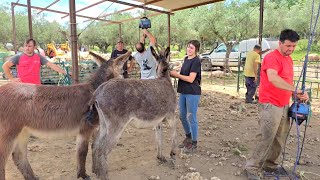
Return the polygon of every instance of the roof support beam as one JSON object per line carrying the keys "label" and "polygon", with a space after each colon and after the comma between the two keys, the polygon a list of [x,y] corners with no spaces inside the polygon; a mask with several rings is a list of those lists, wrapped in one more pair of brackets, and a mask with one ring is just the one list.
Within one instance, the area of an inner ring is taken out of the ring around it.
{"label": "roof support beam", "polygon": [[[99,16],[98,18],[103,18],[109,16],[113,14],[115,14],[127,11],[134,9],[135,9],[135,7],[131,7],[126,9],[125,9],[113,12],[114,13],[110,13]],[[92,20],[86,20],[81,23],[87,22]]]}
{"label": "roof support beam", "polygon": [[[114,24],[118,24],[122,22],[108,20],[104,19],[103,19],[92,17],[80,15],[76,15],[76,16],[84,18],[97,20],[107,22]],[[45,9],[40,7],[32,6],[31,7],[31,8],[45,11],[57,13],[68,15],[69,15],[69,13],[61,11],[54,10],[50,9]],[[27,7],[27,5],[18,3],[13,3],[18,6]]]}
{"label": "roof support beam", "polygon": [[[105,0],[101,0],[103,1],[100,1],[85,7],[76,11],[76,13],[87,9],[91,7],[95,6],[104,2],[105,2]],[[68,15],[70,14],[66,15],[60,18],[62,19],[68,16],[70,16]]]}
{"label": "roof support beam", "polygon": [[[60,1],[61,0],[57,0],[53,2],[44,8],[45,9],[47,9],[53,5]],[[39,14],[45,10],[41,10],[36,14]]]}

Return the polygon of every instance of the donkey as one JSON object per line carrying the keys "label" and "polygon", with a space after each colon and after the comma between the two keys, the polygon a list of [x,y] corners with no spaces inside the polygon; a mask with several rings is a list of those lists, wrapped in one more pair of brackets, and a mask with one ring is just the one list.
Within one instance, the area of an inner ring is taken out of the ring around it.
{"label": "donkey", "polygon": [[161,123],[165,118],[169,123],[172,129],[172,144],[170,156],[173,163],[175,159],[176,137],[176,121],[174,117],[176,106],[176,94],[171,82],[169,71],[169,65],[168,61],[169,57],[169,48],[166,49],[163,55],[158,56],[154,49],[151,47],[153,56],[157,59],[158,65],[157,70],[158,78],[146,80],[124,79],[111,80],[101,85],[94,93],[91,105],[94,104],[98,112],[100,126],[95,140],[92,145],[93,151],[93,159],[92,170],[99,178],[104,180],[108,179],[107,170],[107,157],[117,143],[124,129],[130,122],[139,127],[148,127],[156,126],[157,154],[157,158],[162,162],[166,162],[165,158],[162,154],[162,134]]}
{"label": "donkey", "polygon": [[[9,155],[12,151],[12,157],[15,164],[26,180],[33,180],[37,179],[27,159],[27,147],[28,139],[31,134],[35,136],[48,135],[52,134],[57,135],[63,133],[78,133],[77,140],[77,178],[90,179],[86,172],[85,165],[89,141],[93,132],[98,125],[98,115],[95,109],[96,118],[90,122],[86,121],[89,110],[88,104],[92,96],[95,89],[104,82],[110,79],[120,77],[123,64],[128,58],[131,53],[130,51],[116,59],[102,63],[100,67],[87,83],[78,84],[69,86],[49,86],[20,83],[9,83],[0,87],[0,92],[1,96],[0,101],[0,180],[5,180],[5,166]],[[103,58],[91,52],[90,54],[98,60],[103,60]]]}

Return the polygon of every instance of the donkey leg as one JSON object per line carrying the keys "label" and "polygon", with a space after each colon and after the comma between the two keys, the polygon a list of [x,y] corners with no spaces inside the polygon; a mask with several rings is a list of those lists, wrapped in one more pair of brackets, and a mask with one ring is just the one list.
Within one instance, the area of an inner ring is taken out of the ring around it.
{"label": "donkey leg", "polygon": [[165,157],[163,156],[162,149],[162,128],[161,123],[163,122],[160,122],[156,127],[155,136],[156,134],[157,150],[157,159],[161,162],[159,163],[163,163],[167,162]]}
{"label": "donkey leg", "polygon": [[174,114],[173,114],[167,118],[169,124],[171,128],[171,136],[172,142],[170,154],[170,166],[173,168],[175,168],[175,162],[176,158],[175,157],[176,153],[177,139],[176,124],[176,120],[174,116]]}
{"label": "donkey leg", "polygon": [[176,152],[177,142],[177,137],[176,124],[176,120],[174,114],[170,115],[172,116],[167,117],[168,122],[170,127],[171,127],[171,140],[172,138],[171,150],[170,155],[171,159],[175,159]]}
{"label": "donkey leg", "polygon": [[88,151],[88,147],[89,143],[92,133],[95,129],[94,127],[90,126],[87,124],[85,124],[83,128],[80,129],[80,132],[78,136],[77,137],[77,178],[88,179],[90,179],[90,177],[86,172],[86,159]]}
{"label": "donkey leg", "polygon": [[29,136],[30,136],[29,133],[23,130],[19,135],[16,141],[16,144],[14,149],[12,153],[12,158],[15,164],[23,176],[26,180],[37,180],[38,178],[34,173],[29,162],[27,158],[27,147]]}
{"label": "donkey leg", "polygon": [[[5,180],[5,169],[6,163],[11,152],[14,144],[14,140],[18,134],[13,131],[9,133],[5,133],[0,131],[0,180]],[[11,129],[6,129],[7,132],[11,131],[9,130]]]}

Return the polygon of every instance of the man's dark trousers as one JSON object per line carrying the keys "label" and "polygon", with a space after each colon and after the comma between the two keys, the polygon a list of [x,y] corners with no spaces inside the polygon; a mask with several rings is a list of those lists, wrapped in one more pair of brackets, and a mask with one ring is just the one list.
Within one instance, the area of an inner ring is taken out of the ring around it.
{"label": "man's dark trousers", "polygon": [[245,77],[245,83],[247,90],[246,94],[246,98],[245,102],[250,103],[254,102],[253,101],[253,96],[254,96],[256,91],[257,85],[255,81],[255,78],[253,77]]}

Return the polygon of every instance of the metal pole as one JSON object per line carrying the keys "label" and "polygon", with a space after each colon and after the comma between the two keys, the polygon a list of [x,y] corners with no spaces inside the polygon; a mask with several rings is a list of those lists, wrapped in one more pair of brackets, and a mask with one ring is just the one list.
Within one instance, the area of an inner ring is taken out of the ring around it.
{"label": "metal pole", "polygon": [[171,32],[170,34],[171,30],[171,26],[170,15],[169,13],[167,16],[168,20],[167,18],[168,24],[168,44],[167,44],[169,48],[170,46],[171,42],[170,44],[171,38]]}
{"label": "metal pole", "polygon": [[33,38],[32,25],[32,21],[31,6],[31,0],[27,0],[27,4],[28,14],[28,18],[29,32],[29,38]]}
{"label": "metal pole", "polygon": [[263,18],[264,4],[264,0],[260,0],[260,10],[259,25],[259,44],[261,47],[262,43],[261,45],[262,41],[263,27]]}
{"label": "metal pole", "polygon": [[14,5],[15,4],[11,3],[12,17],[12,21],[13,35],[13,46],[15,54],[17,54],[16,39],[16,29],[15,18]]}
{"label": "metal pole", "polygon": [[122,41],[122,27],[120,23],[119,26],[119,40]]}
{"label": "metal pole", "polygon": [[77,36],[76,21],[75,2],[75,0],[69,0],[69,4],[70,24],[70,29],[71,49],[72,67],[72,75],[73,83],[77,84],[78,83],[79,83],[78,64],[78,57],[77,50],[78,52],[77,43]]}

